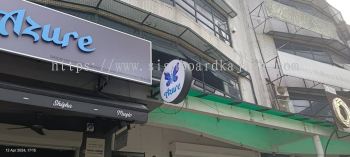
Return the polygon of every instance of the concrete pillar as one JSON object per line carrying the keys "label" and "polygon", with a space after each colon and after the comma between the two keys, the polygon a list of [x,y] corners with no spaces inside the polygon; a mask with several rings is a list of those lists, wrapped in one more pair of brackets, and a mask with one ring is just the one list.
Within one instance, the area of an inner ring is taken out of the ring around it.
{"label": "concrete pillar", "polygon": [[320,139],[319,135],[314,135],[313,138],[313,140],[315,147],[317,155],[317,157],[324,157],[324,150]]}

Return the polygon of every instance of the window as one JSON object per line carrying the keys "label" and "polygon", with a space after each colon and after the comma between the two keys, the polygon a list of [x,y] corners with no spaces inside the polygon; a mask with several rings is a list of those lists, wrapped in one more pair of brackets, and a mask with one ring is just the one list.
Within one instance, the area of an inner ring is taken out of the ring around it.
{"label": "window", "polygon": [[281,51],[285,52],[299,56],[317,61],[329,64],[334,65],[331,55],[329,55],[333,52],[327,51],[328,50],[320,47],[319,47],[302,44],[289,41],[285,40],[275,39],[275,44],[277,49]]}
{"label": "window", "polygon": [[328,21],[333,22],[333,21],[325,12],[321,11],[318,9],[309,4],[301,2],[300,2],[293,0],[274,0],[285,5],[292,7],[301,11],[317,17]]}
{"label": "window", "polygon": [[170,5],[173,5],[173,0],[159,0],[166,3]]}
{"label": "window", "polygon": [[227,17],[214,8],[212,5],[207,2],[203,0],[160,0],[169,3],[169,1],[173,1],[173,5],[177,6],[187,14],[192,17],[197,22],[209,31],[213,32],[214,35],[227,44],[231,46],[232,46],[231,41],[231,36],[229,30],[228,21]]}
{"label": "window", "polygon": [[330,106],[328,100],[325,96],[326,95],[322,95],[323,91],[322,90],[318,90],[312,89],[314,90],[308,89],[304,89],[306,88],[300,89],[295,88],[293,89],[288,89],[290,97],[290,104],[292,104],[294,109],[294,112],[300,114],[311,117],[313,117],[324,120],[332,120],[328,118],[332,116],[332,114]]}
{"label": "window", "polygon": [[296,113],[311,117],[314,117],[320,119],[327,120],[331,120],[328,118],[332,116],[332,111],[330,108],[329,102],[325,99],[317,100],[318,101],[312,100],[307,100],[303,99],[305,100],[290,100],[292,105],[293,105],[294,111]]}
{"label": "window", "polygon": [[291,100],[292,105],[293,103],[295,113],[299,113],[304,112],[310,110],[310,102],[307,100]]}

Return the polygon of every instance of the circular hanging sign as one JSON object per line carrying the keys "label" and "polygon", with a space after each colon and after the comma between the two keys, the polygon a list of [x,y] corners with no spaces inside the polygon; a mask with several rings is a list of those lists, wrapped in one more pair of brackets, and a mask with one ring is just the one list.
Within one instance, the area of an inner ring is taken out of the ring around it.
{"label": "circular hanging sign", "polygon": [[343,127],[350,128],[350,110],[346,103],[340,98],[334,98],[332,104],[335,115],[337,119],[343,126]]}
{"label": "circular hanging sign", "polygon": [[165,102],[174,103],[179,103],[184,100],[188,93],[191,86],[192,78],[192,72],[188,63],[184,61],[180,60],[173,60],[166,66],[162,74],[162,76],[160,82],[160,89],[161,97]]}

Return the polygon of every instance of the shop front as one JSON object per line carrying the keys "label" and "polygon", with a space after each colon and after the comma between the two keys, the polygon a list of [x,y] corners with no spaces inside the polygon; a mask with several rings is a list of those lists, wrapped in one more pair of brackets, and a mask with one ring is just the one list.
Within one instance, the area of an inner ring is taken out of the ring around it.
{"label": "shop front", "polygon": [[[50,9],[30,2],[19,0],[9,0],[2,3],[0,9],[0,157],[12,156],[17,157],[31,156],[40,157],[148,157],[211,157],[216,156],[225,157],[238,156],[242,157],[275,156],[311,156],[320,155],[320,149],[314,146],[326,147],[327,140],[331,139],[328,148],[327,155],[349,155],[349,137],[330,138],[335,125],[330,122],[274,109],[242,101],[251,88],[240,83],[250,74],[238,66],[240,76],[212,70],[204,71],[197,70],[190,71],[186,62],[195,65],[199,63],[207,64],[207,57],[198,56],[208,47],[201,51],[178,40],[197,41],[191,33],[191,29],[173,29],[183,27],[170,22],[163,26],[165,20],[149,12],[145,12],[122,1],[105,0],[101,1],[50,1],[32,0],[56,9]],[[155,31],[169,28],[181,32],[173,39],[164,35],[164,31]],[[230,62],[228,58],[218,52],[214,48],[206,53]],[[338,116],[348,122],[348,114],[343,109]],[[150,64],[159,65],[152,73]],[[132,34],[134,36],[105,27],[106,26]],[[85,19],[76,18],[65,13],[72,14]],[[126,20],[132,16],[133,20]],[[56,11],[61,9],[64,13]]]}
{"label": "shop front", "polygon": [[[132,124],[143,124],[147,122],[148,114],[151,110],[148,102],[140,99],[149,93],[144,92],[152,82],[152,73],[150,68],[152,47],[149,41],[133,36],[81,19],[30,2],[19,0],[13,1],[4,1],[0,7],[0,88],[0,156],[5,157],[9,156],[18,157],[30,156],[41,157],[63,157],[91,156],[98,157],[111,156],[114,139],[114,133],[126,128]],[[116,89],[112,92],[102,92],[105,87]],[[139,89],[136,97],[131,91],[135,88]],[[133,66],[133,70],[125,66]]]}

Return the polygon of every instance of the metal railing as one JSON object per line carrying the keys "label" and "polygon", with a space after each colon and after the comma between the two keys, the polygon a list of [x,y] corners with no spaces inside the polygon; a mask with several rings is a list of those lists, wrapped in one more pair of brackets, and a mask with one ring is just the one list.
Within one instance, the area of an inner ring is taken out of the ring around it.
{"label": "metal railing", "polygon": [[[229,28],[227,20],[221,23],[217,23],[215,22],[215,18],[219,19],[219,18],[215,16],[213,12],[210,13],[212,17],[208,17],[197,8],[198,7],[195,0],[194,2],[193,0],[193,5],[191,4],[186,0],[167,0],[168,4],[171,1],[173,6],[178,6],[188,14],[194,17],[195,21],[198,23],[203,24],[206,28],[214,33],[214,35],[227,44],[231,46],[232,46],[231,35],[229,31]],[[222,27],[226,27],[226,30],[222,28]]]}

